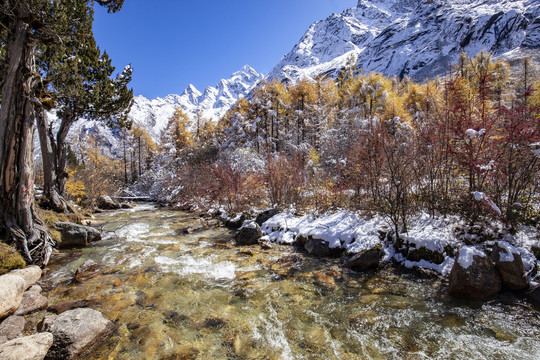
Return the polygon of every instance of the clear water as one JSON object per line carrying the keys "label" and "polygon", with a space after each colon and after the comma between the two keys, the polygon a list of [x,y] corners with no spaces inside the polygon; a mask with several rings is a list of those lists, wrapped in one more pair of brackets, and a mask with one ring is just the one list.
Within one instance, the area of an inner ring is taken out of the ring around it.
{"label": "clear water", "polygon": [[[222,228],[211,228],[188,235],[182,234],[181,229],[188,226],[199,227],[202,221],[190,214],[157,209],[145,204],[129,211],[100,214],[98,218],[108,235],[93,247],[64,253],[51,264],[51,271],[45,280],[51,285],[48,294],[50,305],[82,300],[118,324],[118,330],[86,355],[86,359],[464,359],[540,359],[540,318],[538,312],[510,297],[486,303],[456,302],[447,297],[438,280],[421,280],[409,275],[399,275],[389,268],[369,273],[356,273],[341,267],[338,260],[312,258],[304,254],[294,255],[294,248],[285,246],[263,251],[259,246],[237,247],[232,245],[233,232]],[[89,258],[108,266],[103,274],[79,284],[72,281],[76,268]]]}

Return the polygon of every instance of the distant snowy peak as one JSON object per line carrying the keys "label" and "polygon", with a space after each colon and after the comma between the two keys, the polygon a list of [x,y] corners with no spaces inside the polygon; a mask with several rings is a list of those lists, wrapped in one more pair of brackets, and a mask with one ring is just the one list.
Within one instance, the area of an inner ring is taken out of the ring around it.
{"label": "distant snowy peak", "polygon": [[205,118],[217,122],[241,97],[245,96],[265,77],[246,64],[243,68],[234,73],[227,79],[220,80],[215,87],[209,86],[201,93],[195,86],[191,84],[183,91],[181,95],[168,95],[164,98],[148,99],[143,96],[136,96],[129,117],[134,123],[146,128],[153,137],[157,139],[161,131],[165,126],[177,107],[180,107],[192,120],[197,116],[201,115]]}
{"label": "distant snowy peak", "polygon": [[322,74],[335,77],[351,57],[358,62],[358,67],[365,71],[376,71],[387,75],[410,76],[419,80],[438,75],[446,71],[449,65],[456,62],[460,52],[464,51],[472,56],[484,49],[498,56],[535,49],[540,53],[540,0],[452,0],[359,0],[357,7],[346,10],[340,14],[333,14],[326,19],[312,24],[300,41],[270,72],[267,78],[285,80],[294,82],[304,77],[314,77]]}

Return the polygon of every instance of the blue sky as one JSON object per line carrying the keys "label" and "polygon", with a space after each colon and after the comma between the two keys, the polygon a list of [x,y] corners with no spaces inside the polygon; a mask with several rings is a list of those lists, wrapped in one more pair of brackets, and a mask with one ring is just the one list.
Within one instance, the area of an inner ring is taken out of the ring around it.
{"label": "blue sky", "polygon": [[94,33],[100,48],[107,51],[118,69],[122,69],[125,64],[132,63],[134,70],[134,78],[132,84],[135,94],[152,98],[165,96],[172,93],[181,93],[191,82],[202,92],[207,85],[215,85],[220,79],[225,78],[246,64],[265,74],[294,46],[312,23],[356,5],[357,0],[233,0],[226,1],[201,0],[126,0],[122,10],[115,14],[108,14],[96,5]]}

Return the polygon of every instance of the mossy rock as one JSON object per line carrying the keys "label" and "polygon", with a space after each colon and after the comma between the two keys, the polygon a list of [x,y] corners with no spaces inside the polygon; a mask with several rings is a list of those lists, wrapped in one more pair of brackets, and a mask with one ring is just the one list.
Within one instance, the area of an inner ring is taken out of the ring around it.
{"label": "mossy rock", "polygon": [[27,265],[24,260],[20,254],[12,247],[0,241],[0,275],[5,274],[15,269],[23,268]]}

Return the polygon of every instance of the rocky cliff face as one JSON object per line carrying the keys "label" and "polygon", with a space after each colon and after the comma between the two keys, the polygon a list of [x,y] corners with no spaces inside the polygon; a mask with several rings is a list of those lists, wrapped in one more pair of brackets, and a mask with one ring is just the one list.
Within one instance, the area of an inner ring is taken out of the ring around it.
{"label": "rocky cliff face", "polygon": [[360,0],[355,8],[349,9],[340,14],[333,14],[325,20],[314,23],[294,48],[270,72],[268,77],[292,81],[305,77],[312,77],[323,74],[335,77],[351,58],[357,61],[358,67],[364,71],[376,71],[387,75],[410,76],[418,81],[444,73],[449,65],[456,62],[460,52],[465,50],[471,57],[483,49],[497,56],[514,58],[520,54],[525,53],[536,58],[540,57],[540,0],[503,1],[491,0],[404,0]]}

